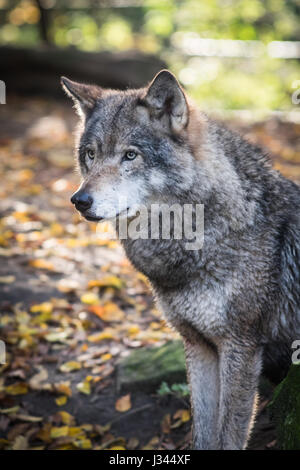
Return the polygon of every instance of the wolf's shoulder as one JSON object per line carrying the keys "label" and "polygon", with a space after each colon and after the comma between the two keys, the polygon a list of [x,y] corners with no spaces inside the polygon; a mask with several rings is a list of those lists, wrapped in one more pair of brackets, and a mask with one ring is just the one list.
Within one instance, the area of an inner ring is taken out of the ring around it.
{"label": "wolf's shoulder", "polygon": [[270,169],[272,168],[272,162],[267,151],[258,145],[251,142],[238,131],[230,128],[222,122],[208,117],[207,121],[208,137],[217,147],[221,146],[226,156],[239,166],[249,167],[255,165],[261,168]]}
{"label": "wolf's shoulder", "polygon": [[230,129],[220,121],[209,118],[207,119],[208,127],[208,138],[212,143],[216,150],[220,149],[231,163],[244,186],[254,189],[260,188],[260,196],[266,200],[270,198],[281,199],[282,203],[287,202],[294,206],[293,210],[298,212],[300,207],[300,185],[286,178],[278,171],[273,168],[273,160],[268,151],[258,145],[255,145],[237,131]]}

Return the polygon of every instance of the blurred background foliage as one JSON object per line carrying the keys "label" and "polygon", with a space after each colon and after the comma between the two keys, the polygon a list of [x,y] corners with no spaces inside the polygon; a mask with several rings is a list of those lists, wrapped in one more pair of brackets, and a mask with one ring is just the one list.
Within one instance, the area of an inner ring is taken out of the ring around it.
{"label": "blurred background foliage", "polygon": [[111,51],[138,50],[144,53],[159,56],[178,75],[179,79],[204,109],[252,109],[295,110],[291,97],[296,82],[300,77],[300,30],[299,26],[300,10],[300,0],[162,0],[113,0],[109,1],[93,0],[0,0],[0,40],[2,44],[13,44],[32,47],[72,47],[87,51]]}

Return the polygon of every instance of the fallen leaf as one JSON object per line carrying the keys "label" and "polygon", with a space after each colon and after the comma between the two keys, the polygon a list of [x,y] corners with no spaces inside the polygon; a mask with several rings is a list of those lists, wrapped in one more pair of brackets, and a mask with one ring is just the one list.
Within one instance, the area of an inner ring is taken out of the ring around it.
{"label": "fallen leaf", "polygon": [[67,400],[67,396],[63,395],[58,397],[55,399],[55,401],[58,406],[62,406],[66,404]]}
{"label": "fallen leaf", "polygon": [[89,307],[89,311],[96,314],[98,316],[103,320],[107,322],[119,322],[123,320],[125,316],[125,314],[115,303],[111,302],[107,302],[105,305],[101,306],[93,306]]}
{"label": "fallen leaf", "polygon": [[137,438],[133,437],[131,437],[128,442],[127,445],[127,449],[129,450],[133,450],[137,448],[139,444],[139,440]]}
{"label": "fallen leaf", "polygon": [[128,411],[131,407],[131,398],[130,394],[128,394],[124,396],[119,398],[116,402],[115,407],[116,410],[120,412],[124,412]]}
{"label": "fallen leaf", "polygon": [[43,417],[34,416],[22,414],[17,414],[13,416],[15,417],[13,418],[18,419],[22,421],[29,422],[41,422],[43,419]]}
{"label": "fallen leaf", "polygon": [[76,440],[73,442],[76,447],[80,449],[90,449],[92,448],[92,444],[90,439],[83,439],[81,440]]}
{"label": "fallen leaf", "polygon": [[13,407],[4,409],[0,409],[0,413],[3,414],[9,414],[16,413],[19,409],[21,407],[17,406],[15,406]]}
{"label": "fallen leaf", "polygon": [[27,450],[28,448],[28,441],[27,437],[21,435],[16,437],[12,445],[12,450]]}
{"label": "fallen leaf", "polygon": [[61,418],[62,423],[67,425],[70,426],[74,424],[75,422],[75,418],[69,413],[65,411],[60,411],[56,414]]}
{"label": "fallen leaf", "polygon": [[84,303],[90,305],[94,305],[99,303],[99,299],[98,295],[92,292],[88,292],[84,294],[83,294],[80,299],[82,303]]}
{"label": "fallen leaf", "polygon": [[16,279],[15,276],[11,275],[7,276],[0,276],[0,283],[7,284],[13,283],[15,280]]}
{"label": "fallen leaf", "polygon": [[38,269],[43,269],[47,270],[54,271],[55,269],[54,265],[50,262],[47,261],[43,259],[37,259],[29,261],[29,265],[31,266]]}
{"label": "fallen leaf", "polygon": [[83,382],[78,383],[76,386],[77,390],[78,390],[82,393],[88,395],[91,393],[91,386],[90,381],[87,377]]}
{"label": "fallen leaf", "polygon": [[106,339],[114,339],[116,335],[115,331],[113,329],[109,328],[105,328],[101,333],[98,333],[90,335],[87,338],[89,342],[99,342]]}
{"label": "fallen leaf", "polygon": [[35,390],[39,390],[44,387],[40,384],[48,378],[48,374],[47,369],[46,369],[42,366],[37,366],[37,369],[40,371],[32,377],[31,378],[29,381],[29,385],[31,389]]}
{"label": "fallen leaf", "polygon": [[98,280],[90,280],[88,284],[88,288],[101,287],[112,287],[117,289],[121,289],[122,288],[124,284],[122,280],[115,276],[111,275]]}
{"label": "fallen leaf", "polygon": [[72,395],[72,391],[70,387],[70,382],[68,381],[64,382],[62,382],[54,384],[54,390],[58,392],[59,393],[66,395],[69,397],[73,396]]}
{"label": "fallen leaf", "polygon": [[171,419],[170,414],[166,414],[163,419],[161,423],[161,428],[163,433],[170,433],[171,427]]}
{"label": "fallen leaf", "polygon": [[81,369],[82,368],[82,364],[80,362],[74,361],[68,361],[60,366],[59,369],[62,372],[70,372]]}
{"label": "fallen leaf", "polygon": [[33,313],[52,313],[53,309],[53,306],[51,302],[44,302],[40,304],[36,304],[31,307],[30,310]]}
{"label": "fallen leaf", "polygon": [[28,386],[26,383],[22,382],[18,382],[16,383],[5,387],[5,392],[10,395],[18,395],[27,394],[28,392]]}
{"label": "fallen leaf", "polygon": [[69,430],[69,426],[55,427],[56,426],[52,427],[50,432],[50,436],[52,439],[56,439],[56,438],[64,436],[68,436]]}

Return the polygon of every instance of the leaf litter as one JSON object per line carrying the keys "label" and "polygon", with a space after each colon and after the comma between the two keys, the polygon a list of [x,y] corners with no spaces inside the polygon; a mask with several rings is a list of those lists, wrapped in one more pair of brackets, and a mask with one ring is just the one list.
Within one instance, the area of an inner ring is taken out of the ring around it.
{"label": "leaf litter", "polygon": [[[5,122],[7,135],[0,137],[0,168],[3,175],[0,193],[1,200],[0,241],[0,280],[1,298],[0,337],[6,343],[6,363],[0,365],[0,449],[177,449],[189,447],[191,419],[188,403],[185,409],[174,394],[163,397],[135,391],[124,395],[116,391],[114,374],[117,361],[129,354],[132,348],[162,344],[179,336],[164,323],[154,305],[148,282],[143,275],[135,271],[126,259],[119,243],[106,237],[109,229],[104,223],[102,228],[81,219],[68,200],[80,181],[78,175],[74,174],[72,153],[74,120],[72,111],[69,107],[40,100],[17,98],[0,118],[0,124]],[[288,126],[278,121],[271,121],[247,127],[248,137],[256,143],[261,143],[276,153],[276,166],[286,174],[300,181],[299,125]],[[274,441],[274,434],[256,448],[264,448]],[[15,130],[13,122],[22,123]]]}

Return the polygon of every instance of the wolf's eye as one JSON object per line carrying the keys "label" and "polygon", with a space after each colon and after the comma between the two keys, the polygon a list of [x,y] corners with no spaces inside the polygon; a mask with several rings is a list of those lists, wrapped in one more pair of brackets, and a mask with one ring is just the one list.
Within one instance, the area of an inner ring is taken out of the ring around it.
{"label": "wolf's eye", "polygon": [[124,158],[126,160],[134,160],[136,158],[137,154],[135,151],[131,150],[130,150],[125,153]]}
{"label": "wolf's eye", "polygon": [[86,154],[90,160],[93,160],[95,157],[95,151],[92,149],[88,149]]}

